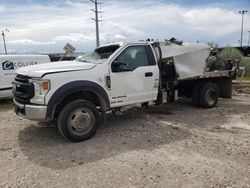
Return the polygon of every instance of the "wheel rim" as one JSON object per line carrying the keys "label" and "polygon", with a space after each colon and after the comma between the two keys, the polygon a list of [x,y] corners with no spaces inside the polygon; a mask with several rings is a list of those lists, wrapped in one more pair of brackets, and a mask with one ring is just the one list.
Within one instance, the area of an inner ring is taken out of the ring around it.
{"label": "wheel rim", "polygon": [[214,105],[214,104],[216,101],[217,96],[216,98],[217,94],[216,89],[212,88],[208,90],[206,94],[206,99],[208,104],[210,105]]}
{"label": "wheel rim", "polygon": [[78,108],[70,114],[68,122],[68,126],[71,132],[76,135],[80,136],[88,133],[92,128],[94,124],[94,116],[92,112],[88,109],[84,108]]}

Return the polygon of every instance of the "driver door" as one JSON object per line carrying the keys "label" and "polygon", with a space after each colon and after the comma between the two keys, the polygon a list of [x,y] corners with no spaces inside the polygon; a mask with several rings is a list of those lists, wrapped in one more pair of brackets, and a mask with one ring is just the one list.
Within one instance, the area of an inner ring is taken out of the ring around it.
{"label": "driver door", "polygon": [[153,93],[155,89],[154,84],[155,86],[155,80],[159,80],[159,71],[155,61],[151,47],[148,45],[136,45],[127,47],[122,53],[121,52],[111,64],[111,72],[110,76],[111,80],[111,107],[117,107],[137,103],[151,101],[153,100]]}

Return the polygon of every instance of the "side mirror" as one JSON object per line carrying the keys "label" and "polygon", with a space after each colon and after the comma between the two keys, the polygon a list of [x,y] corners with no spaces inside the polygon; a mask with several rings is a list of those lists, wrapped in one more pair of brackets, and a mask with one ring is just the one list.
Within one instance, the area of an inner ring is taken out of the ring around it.
{"label": "side mirror", "polygon": [[127,65],[126,63],[123,63],[117,60],[116,59],[113,63],[113,66],[116,66]]}
{"label": "side mirror", "polygon": [[123,63],[117,60],[115,60],[112,64],[112,71],[115,72],[130,71],[130,70],[122,68],[121,66],[123,65],[127,66],[127,64],[125,63]]}

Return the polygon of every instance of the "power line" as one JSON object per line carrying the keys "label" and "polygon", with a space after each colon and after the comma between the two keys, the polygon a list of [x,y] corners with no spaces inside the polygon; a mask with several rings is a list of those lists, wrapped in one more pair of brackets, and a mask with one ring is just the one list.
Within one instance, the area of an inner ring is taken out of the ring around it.
{"label": "power line", "polygon": [[98,5],[102,4],[103,3],[99,3],[98,0],[90,0],[93,4],[94,2],[95,8],[96,9],[91,9],[95,14],[95,18],[90,18],[95,21],[96,25],[96,46],[99,47],[100,45],[99,30],[99,22],[103,21],[101,20],[99,20],[99,14],[103,12],[99,11],[98,10]]}
{"label": "power line", "polygon": [[[104,17],[106,19],[114,18],[130,15],[134,15],[135,13],[135,11],[142,10],[146,8],[152,7],[155,6],[163,5],[164,0],[163,2],[163,0],[159,0],[158,2],[154,2],[150,4],[148,4],[144,6],[137,7],[135,8],[129,7],[129,12],[127,9],[123,11],[121,11],[119,10],[118,12],[110,10],[112,11],[109,12],[114,13],[119,13],[119,15],[115,15]],[[125,5],[134,5],[134,1],[133,3],[128,3]]]}

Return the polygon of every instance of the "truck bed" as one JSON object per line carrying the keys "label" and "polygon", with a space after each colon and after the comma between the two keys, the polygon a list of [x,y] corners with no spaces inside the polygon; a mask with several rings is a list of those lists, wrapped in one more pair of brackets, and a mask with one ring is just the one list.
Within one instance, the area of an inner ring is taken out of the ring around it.
{"label": "truck bed", "polygon": [[198,79],[211,78],[215,78],[226,77],[231,78],[235,76],[236,75],[236,71],[234,70],[225,70],[219,71],[215,70],[217,71],[206,72],[202,75],[197,76],[184,79],[177,79],[180,80],[191,80]]}

